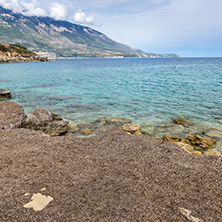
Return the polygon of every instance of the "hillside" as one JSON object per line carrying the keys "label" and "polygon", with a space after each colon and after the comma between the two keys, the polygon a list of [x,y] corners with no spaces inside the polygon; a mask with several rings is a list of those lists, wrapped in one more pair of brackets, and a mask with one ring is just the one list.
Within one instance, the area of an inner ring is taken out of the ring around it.
{"label": "hillside", "polygon": [[56,53],[57,57],[178,57],[174,54],[159,55],[161,54],[146,53],[140,50],[134,49],[130,47],[112,40],[102,33],[92,29],[91,28],[78,25],[65,21],[58,21],[48,17],[28,17],[20,14],[16,14],[9,10],[0,7],[0,43],[7,44],[16,44],[18,43],[25,46],[32,51],[44,51]]}
{"label": "hillside", "polygon": [[46,61],[48,60],[44,57],[40,56],[33,52],[28,50],[27,49],[26,47],[16,44],[0,44],[0,63],[11,62],[25,62],[42,61]]}

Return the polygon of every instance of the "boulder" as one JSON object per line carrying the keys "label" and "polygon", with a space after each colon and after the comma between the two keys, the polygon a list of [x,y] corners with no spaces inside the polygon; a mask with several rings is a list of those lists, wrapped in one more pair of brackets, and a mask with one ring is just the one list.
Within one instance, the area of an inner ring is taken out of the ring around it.
{"label": "boulder", "polygon": [[68,132],[68,121],[63,120],[61,117],[55,114],[50,113],[47,109],[43,108],[36,110],[30,114],[28,114],[22,123],[22,127],[25,128],[42,131],[50,135],[55,136],[62,135]]}
{"label": "boulder", "polygon": [[137,135],[142,135],[141,130],[141,128],[139,124],[124,124],[122,127],[123,130],[132,134]]}
{"label": "boulder", "polygon": [[186,138],[190,143],[191,145],[195,146],[195,148],[196,150],[205,151],[209,149],[211,149],[215,147],[215,142],[214,140],[210,138],[206,138],[202,137],[197,134],[192,134],[194,135],[190,135]]}
{"label": "boulder", "polygon": [[1,102],[0,105],[0,129],[5,129],[20,128],[25,117],[24,109],[19,105],[13,101],[8,101],[4,102]]}
{"label": "boulder", "polygon": [[4,89],[0,89],[0,100],[6,99],[10,99],[11,97],[11,92]]}

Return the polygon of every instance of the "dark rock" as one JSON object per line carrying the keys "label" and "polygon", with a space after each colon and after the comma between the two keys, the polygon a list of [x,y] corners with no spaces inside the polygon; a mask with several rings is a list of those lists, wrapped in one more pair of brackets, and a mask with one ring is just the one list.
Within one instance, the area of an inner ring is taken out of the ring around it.
{"label": "dark rock", "polygon": [[11,92],[4,89],[0,89],[0,100],[6,99],[10,99],[11,97]]}
{"label": "dark rock", "polygon": [[38,109],[36,110],[32,113],[27,115],[27,118],[25,118],[22,124],[22,127],[35,130],[39,130],[44,132],[50,135],[55,136],[62,135],[68,132],[68,121],[63,120],[61,117],[55,114],[50,113],[47,109],[41,108],[43,109]]}
{"label": "dark rock", "polygon": [[0,129],[5,129],[20,128],[25,117],[24,109],[19,105],[13,101],[9,101],[5,102],[1,102],[0,105]]}

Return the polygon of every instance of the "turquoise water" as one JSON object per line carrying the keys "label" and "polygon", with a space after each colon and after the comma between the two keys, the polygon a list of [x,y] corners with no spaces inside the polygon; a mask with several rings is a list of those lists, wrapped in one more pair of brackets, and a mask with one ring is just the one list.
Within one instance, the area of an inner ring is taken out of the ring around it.
{"label": "turquoise water", "polygon": [[177,116],[183,116],[191,118],[194,123],[201,126],[222,127],[222,58],[181,58],[177,59],[70,59],[58,60],[54,62],[36,63],[26,63],[0,64],[0,88],[4,88],[11,91],[13,96],[13,100],[22,105],[27,112],[31,112],[36,108],[44,107],[53,112],[61,115],[75,124],[92,122],[102,117],[117,117],[129,119],[135,123],[139,123],[143,127],[147,127],[170,121]]}

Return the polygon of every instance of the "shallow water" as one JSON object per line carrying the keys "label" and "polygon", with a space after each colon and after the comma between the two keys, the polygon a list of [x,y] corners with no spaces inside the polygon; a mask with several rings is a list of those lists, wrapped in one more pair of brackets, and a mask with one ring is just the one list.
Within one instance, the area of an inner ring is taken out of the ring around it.
{"label": "shallow water", "polygon": [[145,128],[149,129],[162,123],[167,123],[171,122],[172,118],[178,116],[183,116],[191,118],[196,125],[210,127],[222,127],[222,58],[181,58],[177,59],[63,59],[51,62],[0,64],[0,88],[4,88],[11,91],[13,96],[13,100],[17,102],[24,107],[27,112],[31,112],[36,108],[44,107],[53,112],[61,115],[76,125],[79,124],[92,122],[102,117],[117,117],[129,119]]}

